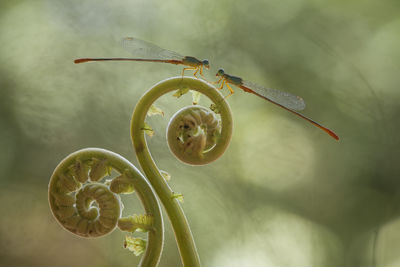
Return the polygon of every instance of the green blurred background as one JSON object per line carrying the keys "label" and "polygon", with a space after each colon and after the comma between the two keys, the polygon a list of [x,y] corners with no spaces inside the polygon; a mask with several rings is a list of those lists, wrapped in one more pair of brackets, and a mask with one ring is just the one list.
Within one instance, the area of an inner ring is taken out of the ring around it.
{"label": "green blurred background", "polygon": [[[180,74],[181,67],[166,64],[110,62],[73,65],[73,59],[81,57],[131,56],[118,45],[122,37],[133,36],[186,55],[209,59],[213,67],[205,76],[212,81],[218,67],[224,67],[226,72],[266,86],[283,90],[303,97],[308,105],[304,114],[336,131],[342,139],[338,142],[313,126],[257,97],[238,90],[228,99],[234,115],[235,126],[231,145],[221,159],[207,166],[193,167],[180,163],[169,152],[165,140],[165,128],[169,117],[182,106],[190,104],[190,96],[176,101],[171,97],[163,97],[157,104],[167,113],[165,118],[150,118],[157,134],[148,142],[158,166],[172,175],[171,187],[185,196],[184,210],[189,219],[203,266],[271,266],[275,267],[400,266],[399,174],[400,142],[399,72],[400,68],[400,1],[357,1],[319,0],[199,1],[125,0],[101,1],[1,0],[0,5],[0,231],[0,266],[136,266],[140,259],[122,248],[124,234],[117,231],[103,238],[88,240],[76,237],[62,229],[51,215],[47,200],[47,184],[54,168],[68,154],[84,147],[100,147],[119,153],[138,166],[130,141],[129,126],[132,110],[142,94],[159,80]],[[170,226],[167,222],[165,247],[160,266],[182,266]],[[141,212],[137,199],[125,198],[125,214]]]}

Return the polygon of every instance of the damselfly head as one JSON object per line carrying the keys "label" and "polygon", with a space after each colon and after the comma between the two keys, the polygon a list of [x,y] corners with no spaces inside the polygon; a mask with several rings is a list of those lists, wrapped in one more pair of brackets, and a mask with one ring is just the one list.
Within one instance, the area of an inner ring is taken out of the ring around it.
{"label": "damselfly head", "polygon": [[224,70],[221,68],[217,71],[216,76],[223,76],[224,74]]}
{"label": "damselfly head", "polygon": [[210,68],[209,61],[206,59],[205,58],[202,62],[203,66],[207,69],[209,69]]}

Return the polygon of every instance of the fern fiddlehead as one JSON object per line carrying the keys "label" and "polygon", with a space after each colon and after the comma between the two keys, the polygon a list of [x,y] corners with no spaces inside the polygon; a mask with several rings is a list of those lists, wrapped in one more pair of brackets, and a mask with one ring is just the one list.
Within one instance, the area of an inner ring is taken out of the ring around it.
{"label": "fern fiddlehead", "polygon": [[[136,106],[132,116],[131,125],[131,135],[134,148],[139,162],[145,174],[146,178],[130,163],[119,155],[106,150],[94,148],[80,150],[69,155],[56,167],[49,184],[49,201],[53,214],[57,220],[66,230],[83,237],[98,237],[109,233],[118,226],[121,230],[131,232],[139,230],[148,232],[147,247],[144,240],[127,237],[124,245],[138,254],[145,252],[140,264],[142,266],[157,266],[162,251],[163,239],[163,224],[159,205],[154,193],[158,196],[164,207],[173,227],[183,266],[200,266],[200,261],[190,229],[176,193],[173,192],[152,158],[145,139],[145,133],[148,126],[145,120],[154,103],[159,97],[172,91],[177,91],[176,95],[184,94],[188,89],[199,92],[207,96],[214,104],[214,108],[220,115],[221,121],[213,111],[199,106],[190,106],[182,109],[175,114],[168,125],[167,134],[168,144],[171,151],[178,159],[188,164],[197,165],[206,164],[215,160],[223,154],[230,142],[232,131],[232,118],[230,109],[223,97],[213,86],[201,80],[187,77],[176,77],[159,82],[144,94]],[[120,200],[119,194],[129,194],[136,191],[145,209],[145,214],[120,218],[123,207]],[[119,175],[108,181],[104,178],[114,171]]]}
{"label": "fern fiddlehead", "polygon": [[[160,206],[151,187],[147,181],[131,163],[117,154],[103,149],[95,148],[88,148],[74,152],[61,161],[54,171],[49,184],[49,203],[54,216],[63,228],[81,237],[99,237],[110,233],[118,226],[121,230],[132,232],[139,229],[148,231],[147,247],[141,261],[140,266],[157,266],[161,255],[164,236]],[[130,217],[120,218],[123,207],[119,194],[126,194],[133,193],[134,188],[144,207],[146,215],[135,216],[150,218],[142,223],[139,219],[135,228],[129,226]],[[119,175],[110,181],[101,181],[113,171]],[[136,247],[138,251],[145,248]]]}

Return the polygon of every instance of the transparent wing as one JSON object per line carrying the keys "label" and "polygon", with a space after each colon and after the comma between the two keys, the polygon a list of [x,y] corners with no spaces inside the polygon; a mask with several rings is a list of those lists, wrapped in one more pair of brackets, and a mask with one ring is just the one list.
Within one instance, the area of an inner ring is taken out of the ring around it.
{"label": "transparent wing", "polygon": [[122,46],[136,58],[147,59],[173,60],[182,60],[184,57],[177,53],[172,51],[161,48],[153,44],[136,38],[131,37],[127,37],[122,40]]}
{"label": "transparent wing", "polygon": [[246,87],[250,89],[261,96],[262,97],[267,98],[287,108],[294,110],[303,110],[305,107],[305,103],[303,99],[301,97],[293,95],[289,93],[280,91],[275,89],[267,88],[264,87],[253,83],[248,81],[243,81],[242,84]]}

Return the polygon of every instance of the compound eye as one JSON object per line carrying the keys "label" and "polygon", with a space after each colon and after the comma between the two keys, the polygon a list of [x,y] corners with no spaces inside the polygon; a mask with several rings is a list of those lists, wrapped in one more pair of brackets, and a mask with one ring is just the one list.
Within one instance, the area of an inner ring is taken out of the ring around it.
{"label": "compound eye", "polygon": [[217,76],[223,76],[224,74],[224,70],[221,68],[220,68],[217,73]]}

